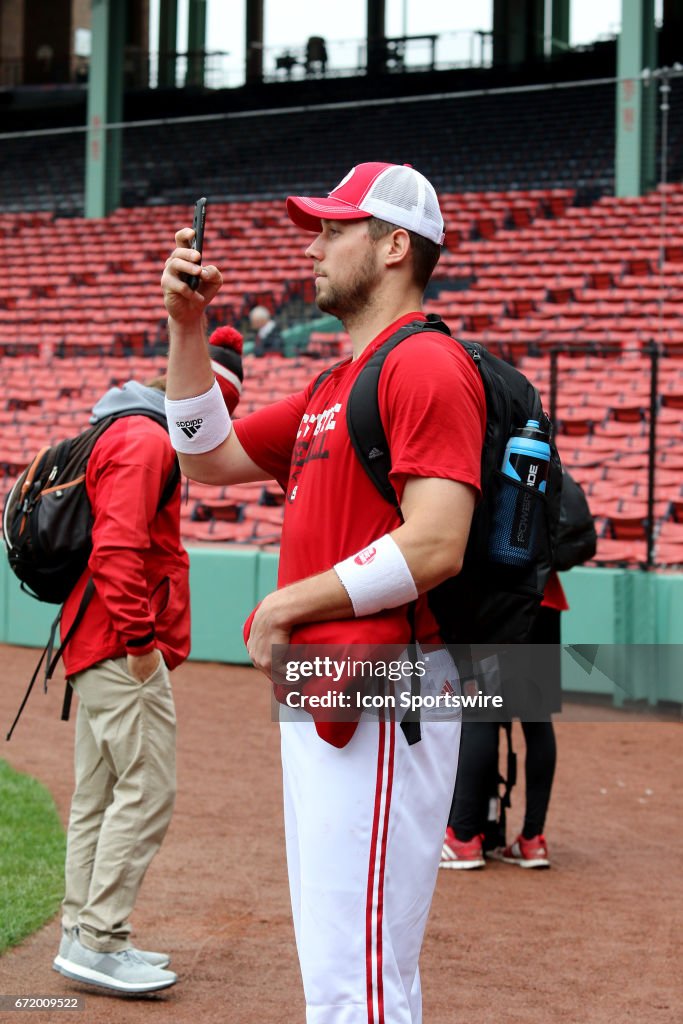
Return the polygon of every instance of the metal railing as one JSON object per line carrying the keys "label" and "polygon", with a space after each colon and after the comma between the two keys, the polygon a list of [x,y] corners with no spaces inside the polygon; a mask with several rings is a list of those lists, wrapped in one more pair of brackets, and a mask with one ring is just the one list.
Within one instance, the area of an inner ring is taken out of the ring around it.
{"label": "metal railing", "polygon": [[[263,45],[260,49],[264,81],[299,80],[309,77],[351,77],[365,74],[370,64],[386,73],[477,67],[490,67],[492,63],[492,33],[484,30],[447,32],[438,34],[390,36],[382,40],[381,47],[369,47],[365,39],[325,40],[326,59],[307,59],[307,40],[277,46]],[[147,52],[135,47],[127,47],[124,57],[124,81],[128,88],[155,88],[161,84],[179,88],[201,84],[210,89],[234,88],[245,84],[247,60],[242,52],[224,50]],[[77,86],[87,84],[89,59],[75,54],[53,54],[49,61],[38,62],[15,58],[0,60],[0,88],[12,89],[22,86]]]}

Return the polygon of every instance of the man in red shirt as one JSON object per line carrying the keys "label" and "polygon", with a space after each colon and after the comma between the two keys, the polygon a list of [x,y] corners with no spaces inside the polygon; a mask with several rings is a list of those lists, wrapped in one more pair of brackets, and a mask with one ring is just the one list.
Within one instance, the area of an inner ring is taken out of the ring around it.
{"label": "man in red shirt", "polygon": [[[477,494],[485,421],[485,395],[476,367],[464,350],[442,334],[425,330],[404,340],[387,357],[379,381],[379,407],[391,453],[391,481],[400,504],[400,513],[379,495],[355,456],[346,427],[347,403],[353,384],[373,353],[404,324],[423,320],[422,297],[444,242],[443,223],[434,187],[412,167],[370,162],[356,166],[326,198],[289,197],[286,208],[294,223],[316,235],[305,252],[312,263],[318,307],[340,318],[352,342],[352,355],[318,384],[231,424],[224,413],[202,345],[202,314],[223,283],[217,267],[199,267],[188,228],[180,230],[162,278],[170,335],[167,412],[171,437],[189,477],[215,484],[276,478],[286,491],[278,589],[264,599],[246,623],[247,646],[254,665],[273,677],[273,645],[320,651],[439,642],[438,629],[425,599],[428,590],[460,570]],[[287,853],[294,923],[309,1020],[321,1024],[422,1020],[418,958],[434,886],[455,777],[460,725],[457,715],[421,723],[421,741],[410,744],[395,715],[327,722],[296,707],[282,706],[281,731]],[[445,651],[427,656],[426,681],[436,694],[457,687],[457,672]],[[193,292],[179,275],[199,275],[199,288]]]}

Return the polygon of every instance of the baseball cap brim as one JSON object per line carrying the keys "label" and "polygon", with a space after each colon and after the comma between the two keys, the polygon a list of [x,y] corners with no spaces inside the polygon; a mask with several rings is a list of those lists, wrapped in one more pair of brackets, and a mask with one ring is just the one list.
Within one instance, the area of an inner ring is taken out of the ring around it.
{"label": "baseball cap brim", "polygon": [[345,202],[329,197],[311,197],[289,196],[286,201],[286,208],[289,217],[295,225],[311,232],[319,232],[321,228],[321,220],[357,220],[370,218],[372,214],[363,211]]}

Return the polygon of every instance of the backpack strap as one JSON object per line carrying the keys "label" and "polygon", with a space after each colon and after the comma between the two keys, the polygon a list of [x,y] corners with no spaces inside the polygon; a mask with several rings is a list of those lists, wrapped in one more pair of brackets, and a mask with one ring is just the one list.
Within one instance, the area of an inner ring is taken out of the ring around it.
{"label": "backpack strap", "polygon": [[[84,590],[78,610],[70,627],[55,656],[51,658],[48,653],[48,664],[45,675],[44,687],[47,691],[47,681],[51,679],[55,669],[65,649],[81,622],[95,592],[95,586],[91,577]],[[73,691],[68,678],[65,682],[65,688],[61,716],[61,721],[68,721],[70,713],[71,703]],[[50,639],[50,652],[54,636],[55,622]],[[61,618],[61,610],[57,619]]]}
{"label": "backpack strap", "polygon": [[[53,655],[56,634],[63,610],[63,605],[51,626],[48,641],[37,664],[14,720],[6,736],[6,740],[9,741],[27,702],[44,660],[46,660],[46,665],[43,683],[45,692],[47,692],[47,683],[51,678],[65,648],[81,621],[95,591],[94,583],[91,578],[87,584],[74,620],[56,655]],[[67,681],[67,689],[65,693],[62,712],[62,720],[68,720],[71,700],[71,687]]]}
{"label": "backpack strap", "polygon": [[512,725],[511,720],[501,723],[506,734],[507,744],[506,778],[499,777],[499,781],[504,784],[504,790],[501,799],[501,813],[504,822],[505,811],[511,807],[511,792],[517,781],[517,756],[512,745]]}
{"label": "backpack strap", "polygon": [[386,357],[406,338],[424,331],[438,331],[450,336],[450,331],[446,324],[437,316],[430,314],[425,321],[414,321],[399,329],[384,342],[370,358],[359,374],[350,394],[347,406],[347,428],[352,445],[363,468],[378,491],[396,510],[402,520],[399,502],[389,478],[391,467],[391,453],[382,422],[379,407],[379,379]]}
{"label": "backpack strap", "polygon": [[[425,321],[414,321],[401,328],[388,338],[370,358],[360,372],[351,390],[347,406],[347,427],[350,440],[360,463],[373,484],[385,500],[391,504],[402,522],[403,517],[398,498],[390,481],[391,453],[382,422],[379,407],[379,379],[386,357],[406,338],[424,331],[439,331],[450,336],[450,330],[440,318],[430,314]],[[419,682],[414,668],[417,658],[415,622],[415,602],[408,607],[408,615],[411,628],[411,640],[408,650],[408,657],[413,665],[413,673],[411,679],[411,696],[419,695]],[[419,711],[408,710],[401,722],[401,728],[408,744],[413,745],[421,740],[421,733]]]}
{"label": "backpack strap", "polygon": [[179,461],[176,454],[174,464],[167,480],[161,493],[157,509],[157,513],[163,510],[171,499],[177,487],[181,480],[181,473]]}
{"label": "backpack strap", "polygon": [[40,657],[19,708],[12,724],[6,735],[6,741],[9,741],[17,724],[29,697],[49,648],[50,644],[54,637],[55,633],[61,614],[61,608],[59,613],[51,627],[50,638]]}
{"label": "backpack strap", "polygon": [[[507,843],[507,812],[511,806],[510,793],[515,784],[517,775],[517,756],[512,747],[512,723],[508,721],[496,725],[495,760],[495,774],[491,781],[492,787],[488,801],[488,812],[483,843],[485,852],[504,847]],[[499,731],[501,727],[505,731],[507,742],[507,755],[506,778],[502,775],[498,768],[499,740]],[[505,787],[501,794],[501,786]]]}
{"label": "backpack strap", "polygon": [[416,670],[417,659],[418,661],[415,619],[416,602],[412,601],[408,607],[408,617],[411,629],[411,640],[407,650],[407,656],[412,668],[410,689],[411,695],[411,707],[402,718],[400,725],[408,745],[413,745],[421,740],[420,713],[414,698],[420,694],[420,685]]}

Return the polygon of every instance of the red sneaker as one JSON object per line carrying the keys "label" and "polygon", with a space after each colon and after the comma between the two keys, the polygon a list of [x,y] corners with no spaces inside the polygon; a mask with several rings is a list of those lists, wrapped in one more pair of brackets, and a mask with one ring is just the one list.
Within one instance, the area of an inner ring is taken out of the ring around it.
{"label": "red sneaker", "polygon": [[550,868],[550,863],[547,844],[544,835],[538,835],[530,839],[526,839],[520,834],[514,842],[503,850],[501,858],[504,862],[518,865],[524,868]]}
{"label": "red sneaker", "polygon": [[459,841],[456,837],[452,828],[448,827],[445,835],[439,867],[451,869],[475,869],[484,867],[485,863],[482,845],[483,835],[476,835],[470,840],[466,842]]}

